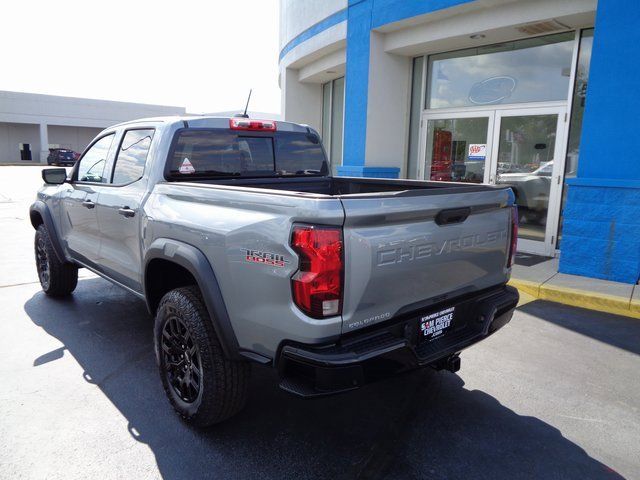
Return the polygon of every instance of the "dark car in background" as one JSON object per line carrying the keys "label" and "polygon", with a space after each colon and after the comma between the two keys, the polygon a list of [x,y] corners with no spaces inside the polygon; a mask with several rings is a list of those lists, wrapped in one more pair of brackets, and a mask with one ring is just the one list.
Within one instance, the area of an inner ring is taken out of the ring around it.
{"label": "dark car in background", "polygon": [[79,157],[79,155],[74,151],[69,149],[57,148],[49,148],[49,154],[47,158],[47,163],[50,165],[64,165],[73,166]]}

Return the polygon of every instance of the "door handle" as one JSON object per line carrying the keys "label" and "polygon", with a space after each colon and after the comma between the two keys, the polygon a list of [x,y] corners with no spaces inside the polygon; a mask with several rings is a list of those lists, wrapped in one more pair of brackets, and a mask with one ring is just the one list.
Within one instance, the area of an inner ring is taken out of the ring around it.
{"label": "door handle", "polygon": [[82,202],[82,205],[86,208],[91,209],[95,208],[95,203],[90,200],[90,199]]}
{"label": "door handle", "polygon": [[124,216],[125,217],[133,217],[135,214],[135,210],[131,209],[127,206],[124,207],[120,208],[119,207],[118,212],[119,214]]}

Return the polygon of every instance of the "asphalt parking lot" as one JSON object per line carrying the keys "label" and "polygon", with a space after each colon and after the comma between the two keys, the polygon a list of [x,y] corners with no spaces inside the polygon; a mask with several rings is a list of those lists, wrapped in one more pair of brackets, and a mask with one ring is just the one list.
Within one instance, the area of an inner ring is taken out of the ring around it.
{"label": "asphalt parking lot", "polygon": [[274,373],[254,367],[248,406],[238,416],[205,432],[186,427],[172,412],[162,390],[152,350],[152,322],[141,300],[84,271],[72,299],[50,299],[40,292],[32,252],[33,231],[28,220],[28,207],[41,181],[38,167],[0,167],[0,353],[0,477],[9,479],[146,478],[268,478],[517,479],[593,479],[640,478],[640,321],[538,301],[522,304],[509,325],[488,340],[462,353],[462,370],[457,374],[422,370],[347,394],[323,399],[301,400],[279,391]]}

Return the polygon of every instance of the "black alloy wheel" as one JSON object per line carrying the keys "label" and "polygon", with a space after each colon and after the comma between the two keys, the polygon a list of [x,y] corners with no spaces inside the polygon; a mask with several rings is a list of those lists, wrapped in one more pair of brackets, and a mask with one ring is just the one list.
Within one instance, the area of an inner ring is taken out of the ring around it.
{"label": "black alloy wheel", "polygon": [[37,271],[41,285],[44,290],[48,290],[50,283],[50,268],[49,259],[46,246],[45,239],[43,236],[37,237],[36,248],[36,261]]}
{"label": "black alloy wheel", "polygon": [[77,286],[78,276],[78,266],[59,259],[53,247],[50,235],[44,224],[40,224],[37,228],[34,243],[35,262],[38,275],[43,291],[48,295],[58,297],[66,296],[72,293]]}
{"label": "black alloy wheel", "polygon": [[201,394],[203,379],[203,369],[199,349],[187,327],[174,311],[170,313],[163,327],[161,344],[167,382],[171,385],[177,396],[186,403],[194,403]]}
{"label": "black alloy wheel", "polygon": [[246,361],[229,359],[225,354],[214,328],[215,319],[210,316],[198,287],[194,285],[169,290],[162,298],[157,308],[154,329],[154,345],[163,388],[171,405],[184,421],[195,426],[204,427],[221,422],[234,415],[242,409],[247,397],[250,372],[250,364]]}

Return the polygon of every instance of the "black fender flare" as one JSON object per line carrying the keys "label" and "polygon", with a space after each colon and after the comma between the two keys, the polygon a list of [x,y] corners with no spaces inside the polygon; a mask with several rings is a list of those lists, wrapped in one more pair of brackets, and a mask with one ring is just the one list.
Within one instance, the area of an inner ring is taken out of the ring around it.
{"label": "black fender flare", "polygon": [[215,331],[225,354],[228,358],[238,360],[243,358],[239,356],[239,347],[217,279],[210,263],[204,254],[194,246],[180,241],[166,238],[159,238],[152,242],[145,254],[144,261],[144,273],[143,290],[149,311],[153,311],[147,293],[147,283],[146,274],[149,263],[155,259],[164,259],[177,264],[189,271],[196,281],[201,292]]}
{"label": "black fender flare", "polygon": [[[49,208],[42,200],[37,200],[29,207],[29,214],[31,223],[34,229],[37,229],[40,224],[44,224],[49,233],[49,236],[55,253],[59,261],[64,262],[68,262],[58,236],[58,233]],[[42,223],[38,221],[38,215],[42,219]]]}

